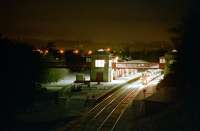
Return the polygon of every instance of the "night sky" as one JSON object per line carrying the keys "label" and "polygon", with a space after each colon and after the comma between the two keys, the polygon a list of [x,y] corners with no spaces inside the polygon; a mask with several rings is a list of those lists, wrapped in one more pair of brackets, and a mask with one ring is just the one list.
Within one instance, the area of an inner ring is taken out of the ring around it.
{"label": "night sky", "polygon": [[60,45],[63,46],[69,46],[62,43],[69,40],[84,40],[107,43],[111,43],[111,45],[117,45],[117,43],[135,42],[146,43],[154,41],[169,41],[170,35],[168,31],[168,28],[175,26],[185,15],[187,11],[187,0],[47,0],[1,0],[0,9],[1,20],[0,21],[0,32],[5,36],[23,39],[31,41],[62,41]]}

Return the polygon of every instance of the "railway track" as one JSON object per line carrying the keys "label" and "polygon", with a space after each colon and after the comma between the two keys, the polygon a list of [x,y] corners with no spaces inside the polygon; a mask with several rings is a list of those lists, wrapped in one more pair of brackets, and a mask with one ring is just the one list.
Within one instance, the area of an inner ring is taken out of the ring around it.
{"label": "railway track", "polygon": [[99,103],[94,107],[87,112],[80,120],[79,123],[77,123],[75,128],[71,129],[74,131],[96,131],[94,130],[101,131],[107,131],[114,130],[115,127],[120,118],[123,114],[127,106],[129,105],[130,101],[132,101],[139,91],[139,88],[129,88],[129,87],[131,84],[139,82],[140,81],[136,81],[134,82],[129,84],[118,90]]}
{"label": "railway track", "polygon": [[97,129],[97,131],[106,130],[114,130],[115,127],[117,123],[123,114],[126,108],[132,99],[130,99],[134,97],[131,97],[135,95],[133,94],[136,94],[137,90],[132,90],[134,91],[130,91],[127,96],[120,101],[117,105],[110,113]]}

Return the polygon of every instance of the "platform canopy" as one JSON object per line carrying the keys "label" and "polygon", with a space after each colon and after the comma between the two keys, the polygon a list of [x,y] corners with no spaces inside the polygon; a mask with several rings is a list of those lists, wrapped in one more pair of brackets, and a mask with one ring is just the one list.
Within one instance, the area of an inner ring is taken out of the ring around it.
{"label": "platform canopy", "polygon": [[155,63],[149,62],[142,60],[134,60],[130,61],[127,61],[114,63],[116,64],[115,67],[115,68],[126,69],[158,69],[159,67],[159,63]]}

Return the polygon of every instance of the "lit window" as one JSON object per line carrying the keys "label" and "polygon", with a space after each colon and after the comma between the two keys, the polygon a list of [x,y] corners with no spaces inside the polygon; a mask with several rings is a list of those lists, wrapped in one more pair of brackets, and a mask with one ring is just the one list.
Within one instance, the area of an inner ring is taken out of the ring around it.
{"label": "lit window", "polygon": [[163,58],[161,58],[160,61],[160,63],[165,63],[165,59]]}
{"label": "lit window", "polygon": [[104,67],[105,61],[106,60],[96,60],[95,63],[95,67]]}
{"label": "lit window", "polygon": [[86,62],[91,62],[91,58],[87,57],[86,60]]}

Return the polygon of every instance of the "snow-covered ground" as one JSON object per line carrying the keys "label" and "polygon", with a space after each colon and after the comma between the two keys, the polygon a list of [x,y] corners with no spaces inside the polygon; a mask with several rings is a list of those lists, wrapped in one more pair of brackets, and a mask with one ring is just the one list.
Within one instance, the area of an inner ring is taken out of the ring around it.
{"label": "snow-covered ground", "polygon": [[[54,82],[42,84],[43,87],[49,90],[58,90],[62,89],[62,88],[67,86],[69,87],[73,84],[76,79],[76,75],[79,74],[80,74],[80,73],[74,72],[72,73],[70,73],[66,75],[67,76],[62,79],[56,82]],[[85,75],[85,79],[88,80],[90,79],[89,73],[81,73],[84,74]]]}
{"label": "snow-covered ground", "polygon": [[89,86],[83,84],[81,85],[82,87],[80,92],[71,92],[71,88],[68,88],[71,86],[67,86],[63,87],[63,90],[62,90],[65,97],[67,97],[72,100],[73,99],[79,99],[86,100],[86,99],[94,97],[94,99],[96,99],[113,89],[125,83],[130,80],[135,78],[141,76],[141,73],[136,73],[138,74],[130,75],[129,75],[125,77],[118,78],[117,80],[113,80],[112,82],[100,82],[100,84],[99,84],[96,82],[90,82],[90,87],[87,87]]}
{"label": "snow-covered ground", "polygon": [[[91,82],[90,87],[84,86],[83,86],[81,91],[76,92],[72,92],[70,87],[74,84],[73,82],[75,81],[77,73],[71,73],[61,80],[57,82],[55,82],[43,84],[43,86],[49,90],[60,90],[61,92],[61,96],[59,100],[59,104],[57,104],[53,101],[52,100],[42,101],[35,103],[30,109],[32,113],[24,113],[24,115],[20,115],[19,119],[24,119],[28,118],[31,120],[28,122],[35,122],[50,121],[54,119],[64,118],[78,116],[82,113],[81,112],[88,108],[90,105],[88,106],[87,100],[92,98],[96,99],[100,97],[111,90],[123,84],[132,79],[141,75],[141,73],[135,74],[136,75],[131,75],[114,80],[111,82],[102,82],[98,85],[97,82]],[[86,75],[86,80],[89,80],[89,73],[84,75]]]}
{"label": "snow-covered ground", "polygon": [[[65,77],[57,82],[54,82],[42,84],[43,87],[49,90],[60,90],[64,88],[68,88],[71,87],[76,79],[76,75],[80,73],[72,72],[74,73],[70,73]],[[106,89],[117,86],[120,84],[122,84],[126,82],[131,79],[132,79],[141,75],[141,73],[136,73],[138,74],[134,74],[123,77],[117,78],[119,79],[114,80],[111,82],[102,82],[99,84],[96,83],[98,82],[90,82],[90,87],[93,89]],[[90,76],[89,73],[81,73],[85,75],[85,79],[88,80],[90,80]]]}

